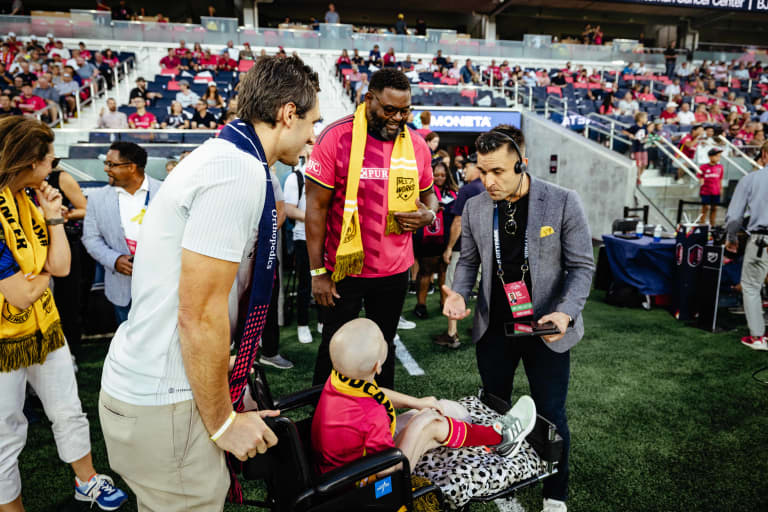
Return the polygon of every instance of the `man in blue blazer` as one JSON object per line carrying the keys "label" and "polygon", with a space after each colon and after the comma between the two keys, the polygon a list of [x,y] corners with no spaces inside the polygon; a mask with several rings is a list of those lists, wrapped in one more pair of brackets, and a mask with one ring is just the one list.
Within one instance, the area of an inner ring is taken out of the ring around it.
{"label": "man in blue blazer", "polygon": [[147,160],[147,152],[135,143],[125,142],[115,142],[110,147],[104,163],[104,169],[109,179],[109,185],[89,193],[82,240],[87,252],[105,268],[105,295],[114,306],[118,325],[127,319],[131,301],[131,278],[133,267],[133,258],[139,238],[139,231],[144,213],[162,183],[145,174],[144,170]]}
{"label": "man in blue blazer", "polygon": [[[468,201],[462,215],[461,252],[453,283],[453,291],[448,289],[443,313],[451,319],[462,319],[471,314],[466,305],[479,268],[483,268],[472,335],[484,391],[510,401],[516,367],[522,359],[538,413],[555,424],[565,443],[557,474],[545,480],[543,488],[544,512],[565,512],[568,486],[568,455],[570,440],[565,408],[570,370],[570,349],[583,337],[584,327],[581,313],[590,290],[593,271],[593,254],[588,223],[577,193],[531,177],[526,172],[525,146],[522,132],[514,127],[501,125],[477,138],[478,167],[486,190]],[[554,324],[557,333],[543,336],[519,336],[531,329],[531,322]]]}

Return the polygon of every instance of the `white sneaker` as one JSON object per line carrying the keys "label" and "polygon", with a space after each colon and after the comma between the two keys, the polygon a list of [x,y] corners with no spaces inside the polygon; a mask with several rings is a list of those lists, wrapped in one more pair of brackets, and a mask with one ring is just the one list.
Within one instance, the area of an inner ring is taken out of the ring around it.
{"label": "white sneaker", "polygon": [[551,499],[543,499],[543,507],[542,512],[567,512],[567,507],[565,502],[557,500]]}
{"label": "white sneaker", "polygon": [[304,325],[305,326],[298,326],[297,330],[299,342],[303,344],[308,344],[313,342],[312,334],[308,326]]}
{"label": "white sneaker", "polygon": [[323,328],[323,323],[318,322],[317,327],[317,332],[320,334],[322,334]]}
{"label": "white sneaker", "polygon": [[396,328],[406,330],[413,329],[416,327],[416,323],[411,321],[409,321],[401,316],[399,318],[398,327]]}

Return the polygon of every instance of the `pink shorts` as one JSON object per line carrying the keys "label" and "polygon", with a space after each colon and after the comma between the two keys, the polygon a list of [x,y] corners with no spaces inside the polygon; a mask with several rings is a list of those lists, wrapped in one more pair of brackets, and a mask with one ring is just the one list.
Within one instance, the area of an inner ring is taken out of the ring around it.
{"label": "pink shorts", "polygon": [[635,152],[631,154],[636,163],[638,167],[643,167],[643,168],[648,166],[648,154],[645,150],[641,152]]}

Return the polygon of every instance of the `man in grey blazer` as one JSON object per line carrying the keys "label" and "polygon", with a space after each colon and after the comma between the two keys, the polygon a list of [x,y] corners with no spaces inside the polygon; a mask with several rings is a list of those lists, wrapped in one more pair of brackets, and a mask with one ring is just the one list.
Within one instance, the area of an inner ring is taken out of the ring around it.
{"label": "man in grey blazer", "polygon": [[[449,289],[443,313],[450,318],[461,319],[471,314],[466,305],[481,264],[483,269],[472,335],[484,391],[510,401],[516,367],[522,359],[538,413],[554,423],[566,444],[556,475],[544,480],[544,512],[566,511],[570,438],[565,409],[570,369],[570,349],[583,337],[584,329],[581,313],[590,290],[593,271],[593,256],[589,226],[579,198],[574,192],[531,177],[527,174],[523,133],[516,128],[501,125],[477,138],[478,166],[486,191],[468,201],[462,215],[461,253],[453,283],[453,291]],[[512,336],[526,329],[520,325],[527,321],[552,322],[559,332],[546,336]]]}
{"label": "man in grey blazer", "polygon": [[116,142],[111,145],[104,163],[104,169],[109,179],[109,185],[92,191],[89,195],[84,225],[82,241],[89,254],[105,268],[105,295],[114,306],[118,325],[126,320],[130,309],[132,264],[143,215],[162,183],[146,175],[144,171],[147,160],[147,152],[137,144],[126,142]]}

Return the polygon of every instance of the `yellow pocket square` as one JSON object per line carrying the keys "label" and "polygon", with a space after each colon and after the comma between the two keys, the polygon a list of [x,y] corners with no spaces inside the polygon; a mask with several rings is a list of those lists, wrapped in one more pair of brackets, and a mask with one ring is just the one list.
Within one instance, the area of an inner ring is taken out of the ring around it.
{"label": "yellow pocket square", "polygon": [[543,238],[551,235],[554,234],[554,229],[550,226],[542,226],[540,232],[540,238]]}

